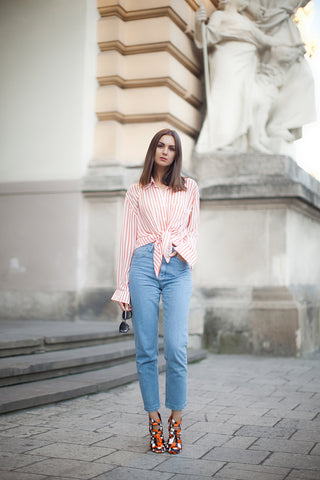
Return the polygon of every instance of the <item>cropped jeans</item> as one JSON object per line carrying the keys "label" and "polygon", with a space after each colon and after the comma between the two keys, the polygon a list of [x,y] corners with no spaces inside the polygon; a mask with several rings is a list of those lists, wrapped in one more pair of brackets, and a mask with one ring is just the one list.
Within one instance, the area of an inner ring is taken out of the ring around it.
{"label": "cropped jeans", "polygon": [[189,264],[179,259],[177,255],[173,256],[167,264],[163,257],[159,277],[155,276],[153,258],[154,245],[151,243],[135,249],[132,260],[129,275],[129,285],[132,309],[132,320],[135,338],[137,372],[145,410],[151,412],[158,410],[160,406],[158,366],[158,326],[160,293],[162,297],[164,322],[164,354],[166,362],[166,408],[173,410],[181,410],[186,407],[187,387],[187,359],[188,317],[192,287],[191,272]]}

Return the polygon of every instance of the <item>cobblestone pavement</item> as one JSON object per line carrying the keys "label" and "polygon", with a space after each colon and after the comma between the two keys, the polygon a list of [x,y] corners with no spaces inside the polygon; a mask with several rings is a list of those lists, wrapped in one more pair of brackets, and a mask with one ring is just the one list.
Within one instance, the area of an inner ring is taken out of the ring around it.
{"label": "cobblestone pavement", "polygon": [[[147,418],[142,406],[137,382],[111,391],[38,408],[0,416],[0,480],[65,480],[69,479],[124,480],[184,480],[213,478],[219,480],[320,480],[320,359],[286,359],[223,355],[209,355],[206,360],[189,366],[189,404],[183,416],[183,451],[179,456],[157,455],[148,451]],[[160,414],[166,423],[169,412],[163,407]],[[164,393],[164,375],[160,375],[162,398]]]}

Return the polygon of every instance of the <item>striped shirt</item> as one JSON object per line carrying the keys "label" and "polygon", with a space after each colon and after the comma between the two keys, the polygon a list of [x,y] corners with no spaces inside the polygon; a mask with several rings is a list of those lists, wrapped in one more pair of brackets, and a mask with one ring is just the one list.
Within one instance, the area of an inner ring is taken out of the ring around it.
{"label": "striped shirt", "polygon": [[197,258],[196,247],[196,239],[198,235],[199,213],[199,194],[198,187],[195,181],[189,178],[185,178],[186,191],[173,192],[171,188],[163,189],[159,188],[152,179],[148,185],[143,187],[138,184],[131,185],[126,193],[124,208],[124,217],[120,245],[120,253],[117,274],[117,288],[111,299],[115,301],[130,303],[129,281],[129,273],[132,256],[135,249],[150,243],[154,243],[154,268],[156,276],[159,275],[163,256],[168,264],[174,248],[192,267],[195,263]]}

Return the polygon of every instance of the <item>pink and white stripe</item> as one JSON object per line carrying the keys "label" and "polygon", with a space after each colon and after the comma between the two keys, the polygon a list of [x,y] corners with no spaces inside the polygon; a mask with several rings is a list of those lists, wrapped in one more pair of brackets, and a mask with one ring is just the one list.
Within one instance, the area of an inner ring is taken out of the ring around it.
{"label": "pink and white stripe", "polygon": [[155,273],[158,277],[160,271],[162,258],[169,262],[173,247],[192,267],[197,260],[196,245],[196,239],[198,235],[199,215],[199,193],[197,183],[189,178],[185,178],[186,191],[173,192],[170,188],[163,190],[156,185],[153,180],[147,186],[142,187],[138,184],[131,185],[126,194],[124,209],[124,217],[120,245],[120,253],[117,274],[117,288],[111,300],[130,303],[129,280],[129,273],[132,256],[135,249],[149,243],[154,243],[154,267]]}

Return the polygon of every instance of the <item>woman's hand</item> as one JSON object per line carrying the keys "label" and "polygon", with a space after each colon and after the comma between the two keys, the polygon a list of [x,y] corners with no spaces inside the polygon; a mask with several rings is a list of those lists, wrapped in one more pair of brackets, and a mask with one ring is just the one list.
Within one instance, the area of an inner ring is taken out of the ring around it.
{"label": "woman's hand", "polygon": [[172,255],[173,256],[177,255],[177,256],[181,261],[186,262],[186,260],[175,250]]}
{"label": "woman's hand", "polygon": [[117,302],[119,305],[122,311],[130,311],[132,310],[132,306],[130,304],[118,301]]}

